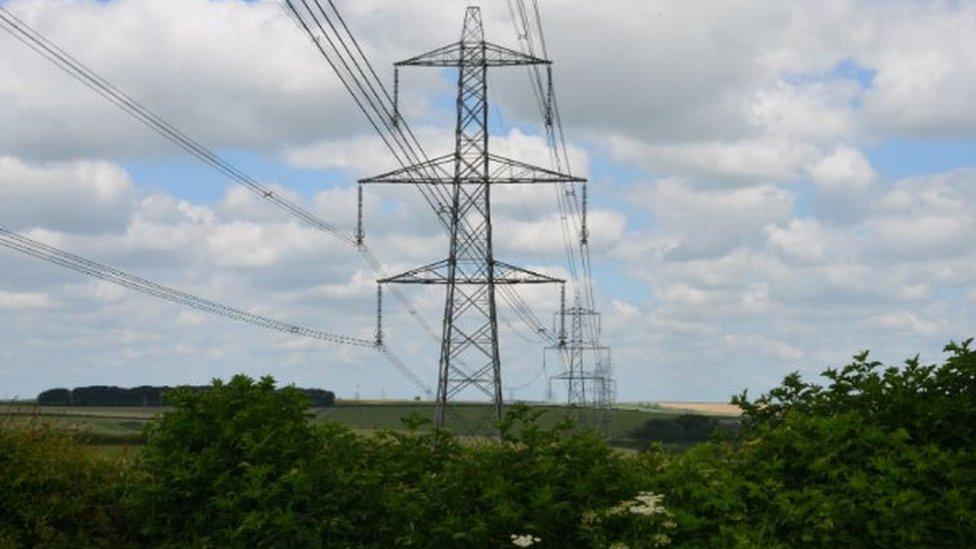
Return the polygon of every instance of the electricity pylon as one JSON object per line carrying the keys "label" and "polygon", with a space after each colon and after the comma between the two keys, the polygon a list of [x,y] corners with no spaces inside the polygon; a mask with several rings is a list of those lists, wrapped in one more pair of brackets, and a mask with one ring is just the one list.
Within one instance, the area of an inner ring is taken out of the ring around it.
{"label": "electricity pylon", "polygon": [[[380,288],[384,284],[445,284],[446,288],[436,401],[436,426],[443,426],[449,401],[455,400],[463,390],[474,388],[491,398],[494,417],[501,418],[503,403],[496,303],[496,285],[562,283],[566,281],[495,260],[492,239],[491,190],[494,185],[584,182],[578,178],[489,153],[488,108],[488,68],[501,66],[550,65],[549,61],[485,41],[480,7],[468,7],[466,12],[460,41],[396,63],[395,68],[414,66],[458,69],[455,141],[454,152],[381,175],[360,180],[361,184],[381,183],[427,185],[444,194],[449,216],[450,245],[447,258],[379,281]],[[393,123],[398,125],[399,109],[395,107]],[[398,95],[398,76],[394,96]]]}
{"label": "electricity pylon", "polygon": [[609,427],[609,410],[614,404],[616,388],[613,376],[610,348],[600,344],[601,334],[600,313],[582,306],[578,295],[573,306],[562,310],[556,317],[562,327],[569,323],[568,335],[564,341],[546,348],[544,358],[545,363],[552,361],[551,356],[556,355],[564,369],[549,378],[549,399],[552,399],[552,381],[567,383],[567,403],[570,407],[591,408],[596,411],[597,426],[606,433]]}
{"label": "electricity pylon", "polygon": [[560,322],[569,325],[567,341],[546,348],[547,363],[551,352],[560,356],[560,361],[565,363],[565,369],[550,377],[550,382],[555,381],[567,382],[567,405],[575,407],[589,406],[600,407],[609,396],[603,375],[610,361],[609,348],[599,343],[599,332],[600,328],[599,313],[581,306],[578,299],[574,305],[558,315],[566,315]]}

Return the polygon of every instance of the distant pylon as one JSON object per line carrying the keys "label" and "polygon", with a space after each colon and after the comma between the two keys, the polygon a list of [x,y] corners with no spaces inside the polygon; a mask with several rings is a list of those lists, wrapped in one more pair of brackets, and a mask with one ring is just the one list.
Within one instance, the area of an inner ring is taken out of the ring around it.
{"label": "distant pylon", "polygon": [[566,308],[556,315],[561,330],[565,330],[568,324],[569,332],[560,338],[560,343],[549,347],[545,350],[544,361],[550,362],[555,354],[563,369],[549,378],[549,396],[552,397],[552,385],[553,381],[565,383],[567,404],[572,407],[590,407],[604,412],[599,415],[602,430],[607,427],[604,423],[607,418],[606,413],[614,404],[616,389],[613,377],[612,364],[610,348],[600,344],[601,334],[600,313],[582,306],[578,295],[572,307]]}
{"label": "distant pylon", "polygon": [[[361,184],[384,183],[430,185],[446,191],[450,204],[450,246],[447,258],[379,281],[378,284],[445,284],[446,288],[436,406],[436,426],[443,426],[449,401],[456,400],[465,389],[475,388],[491,399],[494,417],[501,418],[503,404],[495,290],[498,284],[565,283],[558,279],[495,260],[492,236],[491,189],[493,185],[578,182],[582,179],[498,156],[489,152],[488,111],[488,68],[501,66],[550,65],[548,61],[485,41],[480,7],[468,7],[460,41],[396,63],[397,74],[401,66],[458,67],[455,142],[455,152],[385,174],[361,180]],[[399,125],[399,106],[394,105],[394,124]],[[400,90],[396,77],[395,98]]]}

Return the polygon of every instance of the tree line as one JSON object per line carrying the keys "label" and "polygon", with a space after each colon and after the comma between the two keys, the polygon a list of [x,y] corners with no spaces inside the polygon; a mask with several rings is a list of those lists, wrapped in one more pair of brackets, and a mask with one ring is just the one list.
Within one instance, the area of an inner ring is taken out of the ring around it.
{"label": "tree line", "polygon": [[[95,385],[75,388],[74,389],[58,388],[42,391],[37,398],[37,404],[44,406],[105,406],[150,407],[162,406],[166,404],[165,394],[175,388],[167,386],[142,386],[127,388],[113,386]],[[335,394],[331,391],[314,388],[296,388],[308,398],[312,407],[332,407],[335,403]],[[210,386],[182,386],[179,388],[197,392],[206,391]]]}

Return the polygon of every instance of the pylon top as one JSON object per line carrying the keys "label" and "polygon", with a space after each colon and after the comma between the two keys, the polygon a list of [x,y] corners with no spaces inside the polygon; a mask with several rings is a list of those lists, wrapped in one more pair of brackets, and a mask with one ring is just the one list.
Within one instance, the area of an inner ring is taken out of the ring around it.
{"label": "pylon top", "polygon": [[[497,66],[548,65],[552,63],[548,60],[525,54],[518,51],[485,41],[480,9],[476,7],[467,7],[461,40],[456,42],[395,63],[396,66],[457,67],[467,65],[474,62],[480,65]],[[484,48],[484,55],[473,58],[462,54],[465,49],[469,50],[474,47]]]}

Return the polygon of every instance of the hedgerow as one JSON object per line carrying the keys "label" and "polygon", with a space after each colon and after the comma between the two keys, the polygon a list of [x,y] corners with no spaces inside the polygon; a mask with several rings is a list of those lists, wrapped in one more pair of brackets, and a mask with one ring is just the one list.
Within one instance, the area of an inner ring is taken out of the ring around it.
{"label": "hedgerow", "polygon": [[534,410],[514,406],[499,425],[500,438],[465,444],[444,431],[420,430],[422,419],[406,418],[404,429],[363,437],[342,426],[309,422],[306,397],[292,389],[276,389],[273,379],[239,376],[204,391],[176,391],[169,396],[174,409],[149,423],[136,459],[116,463],[94,457],[74,438],[42,425],[7,424],[0,429],[0,546],[385,547],[651,547],[669,545],[693,547],[969,546],[976,535],[976,355],[968,342],[947,345],[948,359],[939,365],[922,365],[915,358],[900,368],[885,368],[862,353],[844,368],[823,372],[828,383],[820,386],[791,373],[780,386],[751,402],[744,393],[732,399],[743,411],[743,428],[732,440],[726,435],[676,454],[658,446],[632,456],[610,448],[599,436],[566,423],[541,429]]}
{"label": "hedgerow", "polygon": [[968,342],[947,345],[948,358],[943,364],[922,366],[916,358],[907,361],[903,368],[885,368],[862,352],[847,367],[822,373],[829,382],[825,387],[804,381],[796,374],[788,375],[781,385],[750,403],[745,393],[732,399],[744,412],[744,429],[735,443],[707,443],[677,457],[658,454],[660,474],[653,477],[655,488],[667,494],[678,524],[676,542],[689,545],[838,546],[916,547],[927,546],[968,547],[976,536],[976,353]]}
{"label": "hedgerow", "polygon": [[18,419],[0,422],[0,547],[84,547],[102,545],[117,546],[124,545],[129,537],[123,508],[119,503],[119,490],[127,471],[114,462],[94,456],[71,436],[43,423]]}

